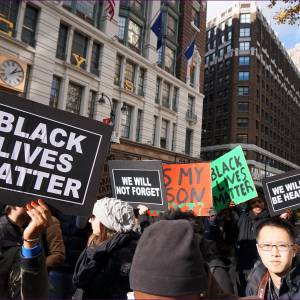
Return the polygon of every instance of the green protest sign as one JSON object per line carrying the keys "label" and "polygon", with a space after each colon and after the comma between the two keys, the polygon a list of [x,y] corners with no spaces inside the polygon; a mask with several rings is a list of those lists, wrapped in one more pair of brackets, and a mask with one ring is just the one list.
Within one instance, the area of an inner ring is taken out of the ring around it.
{"label": "green protest sign", "polygon": [[218,211],[228,207],[229,204],[232,200],[236,204],[248,201],[253,198],[257,197],[257,193],[241,146],[239,146],[215,160],[211,164],[212,186],[213,201],[214,209]]}

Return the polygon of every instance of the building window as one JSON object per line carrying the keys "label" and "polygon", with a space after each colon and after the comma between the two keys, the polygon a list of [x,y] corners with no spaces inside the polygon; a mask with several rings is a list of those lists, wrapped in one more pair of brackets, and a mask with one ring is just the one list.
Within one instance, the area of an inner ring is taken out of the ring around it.
{"label": "building window", "polygon": [[95,107],[96,101],[96,97],[97,93],[94,91],[90,90],[89,94],[88,109],[88,117],[92,119],[94,118]]}
{"label": "building window", "polygon": [[22,31],[22,38],[21,36],[22,41],[28,44],[33,47],[35,47],[35,42],[36,44],[35,37],[36,27],[38,16],[38,10],[35,8],[31,6],[27,5],[25,13],[23,26]]}
{"label": "building window", "polygon": [[59,33],[58,37],[56,53],[56,57],[60,59],[65,60],[66,58],[67,52],[66,54],[67,48],[67,44],[68,30],[68,26],[64,25],[65,24],[60,24]]}
{"label": "building window", "polygon": [[238,76],[239,80],[244,81],[249,80],[249,72],[247,71],[245,72],[239,72],[239,78]]}
{"label": "building window", "polygon": [[68,90],[66,107],[66,111],[77,114],[81,113],[80,112],[80,107],[81,103],[82,93],[83,88],[80,86],[76,84],[70,82],[69,85]]}
{"label": "building window", "polygon": [[158,117],[156,116],[154,116],[153,124],[152,139],[152,143],[153,147],[155,145],[156,135],[157,125],[158,121]]}
{"label": "building window", "polygon": [[227,34],[227,41],[231,41],[232,37],[232,33],[230,30]]}
{"label": "building window", "polygon": [[176,142],[176,133],[177,127],[175,123],[173,123],[173,127],[172,138],[172,146],[171,150],[173,151],[175,150]]}
{"label": "building window", "polygon": [[161,68],[162,66],[162,57],[163,59],[162,52],[162,48],[164,47],[160,47],[157,51],[157,63]]}
{"label": "building window", "polygon": [[61,78],[58,77],[54,75],[53,77],[50,94],[50,99],[49,106],[55,108],[59,107],[58,106],[58,103],[60,90],[61,82]]}
{"label": "building window", "polygon": [[0,32],[5,34],[9,36],[15,36],[15,26],[18,14],[19,6],[19,0],[8,0],[4,1],[0,1],[0,16],[4,19],[1,19],[0,24]]}
{"label": "building window", "polygon": [[192,18],[194,25],[198,28],[200,28],[200,12],[198,11],[194,8],[192,8]]}
{"label": "building window", "polygon": [[168,14],[167,21],[167,35],[173,39],[177,39],[176,38],[177,23],[175,18],[169,15]]}
{"label": "building window", "polygon": [[135,23],[131,20],[129,20],[128,29],[128,43],[131,49],[132,48],[134,50],[140,51],[141,47],[142,31],[142,27]]}
{"label": "building window", "polygon": [[168,133],[169,121],[168,121],[164,119],[162,119],[161,128],[160,145],[160,147],[166,149],[167,147],[167,141]]}
{"label": "building window", "polygon": [[250,28],[246,27],[247,28],[240,28],[240,37],[250,37]]}
{"label": "building window", "polygon": [[168,82],[163,82],[162,99],[162,105],[165,107],[169,108],[170,106],[170,84],[166,83]]}
{"label": "building window", "polygon": [[138,95],[143,96],[144,96],[144,86],[145,74],[145,70],[142,68],[141,67],[139,71],[138,86]]}
{"label": "building window", "polygon": [[136,140],[137,142],[141,142],[141,135],[142,121],[142,117],[143,111],[139,109],[138,110],[137,119],[136,134]]}
{"label": "building window", "polygon": [[125,30],[126,18],[124,17],[119,16],[118,19],[118,37],[120,41],[124,42],[125,34]]}
{"label": "building window", "polygon": [[238,96],[248,96],[249,94],[249,87],[243,86],[239,87],[238,88]]}
{"label": "building window", "polygon": [[179,89],[175,87],[174,86],[173,95],[172,106],[172,110],[177,112],[178,108],[178,101]]}
{"label": "building window", "polygon": [[121,136],[127,138],[129,138],[130,134],[131,116],[132,108],[126,104],[123,105],[126,106],[126,110],[122,111],[121,126]]}
{"label": "building window", "polygon": [[191,154],[191,148],[192,140],[193,130],[192,130],[188,128],[186,130],[186,134],[185,149],[185,153],[189,155]]}
{"label": "building window", "polygon": [[193,116],[191,115],[194,114],[195,100],[195,98],[194,97],[189,95],[188,98],[188,102],[187,113],[189,116]]}
{"label": "building window", "polygon": [[239,143],[248,143],[248,134],[237,134],[236,138],[236,142]]}
{"label": "building window", "polygon": [[95,43],[94,41],[92,49],[91,63],[90,68],[91,73],[95,74],[95,75],[99,76],[99,67],[100,51],[101,47],[99,43]]}
{"label": "building window", "polygon": [[222,57],[223,57],[224,53],[224,48],[223,48],[219,50],[219,56]]}
{"label": "building window", "polygon": [[237,127],[242,128],[248,128],[248,118],[238,118],[237,121]]}
{"label": "building window", "polygon": [[130,91],[133,92],[134,92],[134,85],[135,69],[135,65],[132,63],[128,61],[126,63],[125,74],[125,78],[124,85],[125,89]]}
{"label": "building window", "polygon": [[238,112],[248,112],[249,110],[249,103],[247,102],[238,102]]}
{"label": "building window", "polygon": [[160,102],[160,94],[161,82],[162,82],[161,78],[157,78],[156,85],[155,99],[155,103],[159,104]]}
{"label": "building window", "polygon": [[74,36],[73,40],[72,49],[71,63],[83,69],[87,68],[86,67],[86,62],[85,64],[86,59],[86,55],[87,49],[88,38],[80,33],[76,32],[74,32]]}
{"label": "building window", "polygon": [[121,82],[121,71],[122,57],[118,55],[117,54],[116,60],[115,71],[114,80],[114,84],[120,86]]}
{"label": "building window", "polygon": [[248,56],[242,56],[240,57],[239,58],[239,65],[249,65],[250,63],[250,57]]}
{"label": "building window", "polygon": [[228,27],[232,26],[232,18],[228,18],[227,21],[227,25]]}
{"label": "building window", "polygon": [[168,72],[173,74],[174,70],[175,53],[173,50],[166,46],[165,49],[165,70]]}
{"label": "building window", "polygon": [[239,50],[241,51],[245,51],[250,49],[250,42],[240,42],[239,45]]}
{"label": "building window", "polygon": [[250,13],[243,13],[245,14],[240,14],[240,23],[250,23]]}

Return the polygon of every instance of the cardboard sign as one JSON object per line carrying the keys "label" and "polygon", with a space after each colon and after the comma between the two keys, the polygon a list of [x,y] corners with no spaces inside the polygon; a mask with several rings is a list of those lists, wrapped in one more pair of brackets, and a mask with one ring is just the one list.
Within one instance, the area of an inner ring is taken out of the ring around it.
{"label": "cardboard sign", "polygon": [[299,169],[294,171],[286,172],[286,173],[270,177],[263,179],[263,188],[271,217],[277,215],[284,213],[286,209],[290,208],[294,210],[300,208],[300,173]]}
{"label": "cardboard sign", "polygon": [[219,211],[227,207],[232,200],[236,204],[248,201],[253,198],[257,197],[257,193],[241,146],[239,146],[215,160],[211,164],[212,188],[214,210]]}
{"label": "cardboard sign", "polygon": [[104,125],[99,122],[60,110],[55,109],[13,95],[0,92],[0,202],[10,204],[23,205],[34,199],[41,198],[64,213],[82,215],[89,215],[94,204],[104,161],[108,149],[112,128]]}
{"label": "cardboard sign", "polygon": [[149,209],[164,210],[168,207],[164,200],[166,195],[164,186],[162,169],[160,161],[117,160],[113,160],[108,162],[110,173],[112,188],[112,192],[113,196],[129,203],[136,208],[140,204],[146,205]]}
{"label": "cardboard sign", "polygon": [[209,216],[209,211],[212,207],[212,186],[210,168],[210,163],[195,163],[193,164],[163,164],[165,187],[166,185],[168,207],[171,209],[179,209],[183,211],[193,211],[196,216]]}

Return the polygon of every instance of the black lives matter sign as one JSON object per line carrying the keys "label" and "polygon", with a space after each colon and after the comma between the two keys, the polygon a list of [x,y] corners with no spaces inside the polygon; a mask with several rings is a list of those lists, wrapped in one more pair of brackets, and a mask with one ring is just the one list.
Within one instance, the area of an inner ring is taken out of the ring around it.
{"label": "black lives matter sign", "polygon": [[298,170],[274,176],[268,177],[263,180],[263,187],[270,213],[272,216],[281,214],[287,209],[289,208],[294,210],[300,208],[300,171]]}
{"label": "black lives matter sign", "polygon": [[139,204],[145,205],[150,209],[164,210],[167,205],[165,201],[165,189],[163,179],[162,167],[160,161],[138,161],[116,160],[114,161],[109,161],[109,165],[113,196],[129,203],[135,207]]}
{"label": "black lives matter sign", "polygon": [[105,155],[108,148],[111,132],[111,128],[92,120],[62,111],[52,109],[46,106],[7,94],[0,93],[0,201],[11,204],[22,205],[31,200],[40,197],[50,204],[67,213],[83,215],[89,214],[95,199]]}

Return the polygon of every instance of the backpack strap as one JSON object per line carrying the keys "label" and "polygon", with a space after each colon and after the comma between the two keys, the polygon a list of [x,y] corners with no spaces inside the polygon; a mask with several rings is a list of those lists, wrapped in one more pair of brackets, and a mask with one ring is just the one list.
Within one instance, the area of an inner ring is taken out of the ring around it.
{"label": "backpack strap", "polygon": [[259,284],[257,292],[257,296],[261,299],[265,299],[264,298],[266,291],[267,286],[269,279],[270,275],[269,277],[269,273],[268,271],[263,275],[262,279]]}

